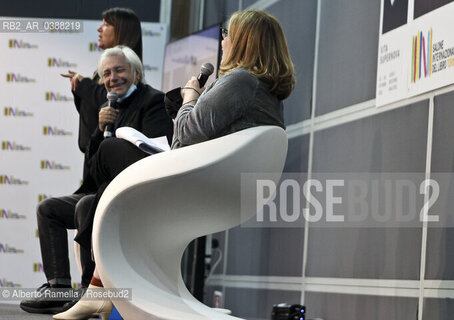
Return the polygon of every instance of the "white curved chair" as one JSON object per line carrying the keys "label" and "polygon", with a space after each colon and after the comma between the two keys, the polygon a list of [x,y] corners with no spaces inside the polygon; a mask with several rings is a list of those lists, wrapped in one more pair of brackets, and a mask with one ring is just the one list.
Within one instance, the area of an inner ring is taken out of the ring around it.
{"label": "white curved chair", "polygon": [[115,300],[114,304],[125,319],[172,319],[176,320],[209,319],[239,319],[214,310],[197,301],[186,288],[181,275],[181,258],[187,245],[197,237],[231,228],[256,214],[255,209],[246,215],[240,215],[241,193],[255,203],[255,190],[240,190],[241,173],[278,173],[275,180],[280,179],[287,152],[287,139],[284,129],[272,126],[263,126],[248,129],[202,143],[148,157],[130,166],[114,179],[104,193],[97,208],[93,231],[93,248],[98,271],[106,288],[132,288],[132,300]]}

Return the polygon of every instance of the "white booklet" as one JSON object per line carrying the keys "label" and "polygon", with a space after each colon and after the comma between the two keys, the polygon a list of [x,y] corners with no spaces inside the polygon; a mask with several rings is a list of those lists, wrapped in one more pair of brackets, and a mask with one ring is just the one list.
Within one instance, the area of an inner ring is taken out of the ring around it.
{"label": "white booklet", "polygon": [[155,138],[149,138],[139,131],[133,128],[129,127],[119,127],[115,132],[117,138],[121,138],[126,140],[134,144],[140,149],[145,152],[151,154],[162,152],[170,150],[170,146],[168,143],[167,137],[163,136]]}

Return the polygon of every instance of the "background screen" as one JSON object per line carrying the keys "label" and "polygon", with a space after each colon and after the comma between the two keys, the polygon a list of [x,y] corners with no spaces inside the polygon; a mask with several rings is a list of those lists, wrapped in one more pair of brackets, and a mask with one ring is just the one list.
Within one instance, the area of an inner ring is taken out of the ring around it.
{"label": "background screen", "polygon": [[212,83],[216,77],[218,66],[220,38],[219,24],[215,26],[170,43],[166,44],[164,59],[162,89],[165,93],[177,87],[184,86],[191,76],[197,76],[200,72],[201,67],[204,63],[208,62],[212,63],[215,68],[213,75],[207,81],[206,86]]}

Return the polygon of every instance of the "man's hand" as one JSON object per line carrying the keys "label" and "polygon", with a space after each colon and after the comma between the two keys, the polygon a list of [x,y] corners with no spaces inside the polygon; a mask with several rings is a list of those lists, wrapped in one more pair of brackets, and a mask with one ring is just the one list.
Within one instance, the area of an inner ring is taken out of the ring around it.
{"label": "man's hand", "polygon": [[71,90],[74,91],[75,91],[78,85],[82,80],[84,77],[81,75],[73,71],[70,70],[69,69],[67,74],[61,74],[62,77],[69,78],[70,80],[71,86]]}
{"label": "man's hand", "polygon": [[119,112],[119,110],[111,107],[105,107],[100,110],[99,115],[99,130],[103,132],[107,123],[115,123],[117,117]]}

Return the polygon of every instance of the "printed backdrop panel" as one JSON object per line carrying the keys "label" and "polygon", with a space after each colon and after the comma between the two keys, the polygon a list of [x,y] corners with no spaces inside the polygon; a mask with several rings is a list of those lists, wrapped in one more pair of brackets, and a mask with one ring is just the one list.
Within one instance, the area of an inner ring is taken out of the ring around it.
{"label": "printed backdrop panel", "polygon": [[[91,76],[97,67],[97,61],[102,50],[97,47],[98,34],[96,30],[102,22],[84,20],[82,32],[26,32],[20,33],[0,32],[0,41],[0,134],[0,287],[36,288],[46,281],[43,272],[37,228],[36,209],[39,202],[46,198],[71,194],[81,184],[83,157],[77,146],[78,132],[78,114],[74,106],[69,80],[59,74],[72,70],[86,76]],[[161,90],[163,56],[167,35],[167,25],[153,23],[142,23],[143,46],[145,76],[147,83]],[[79,287],[80,275],[74,259],[73,248],[73,231],[68,233],[73,287]],[[21,21],[34,21],[45,22],[45,19],[27,19]],[[0,22],[13,18],[0,18]]]}
{"label": "printed backdrop panel", "polygon": [[[439,88],[454,83],[454,35],[452,31],[452,18],[454,14],[454,2],[446,1],[438,6],[428,7],[423,11],[422,1],[417,0],[382,0],[382,16],[379,41],[376,100],[377,106],[381,106]],[[407,2],[408,6],[399,4]]]}

